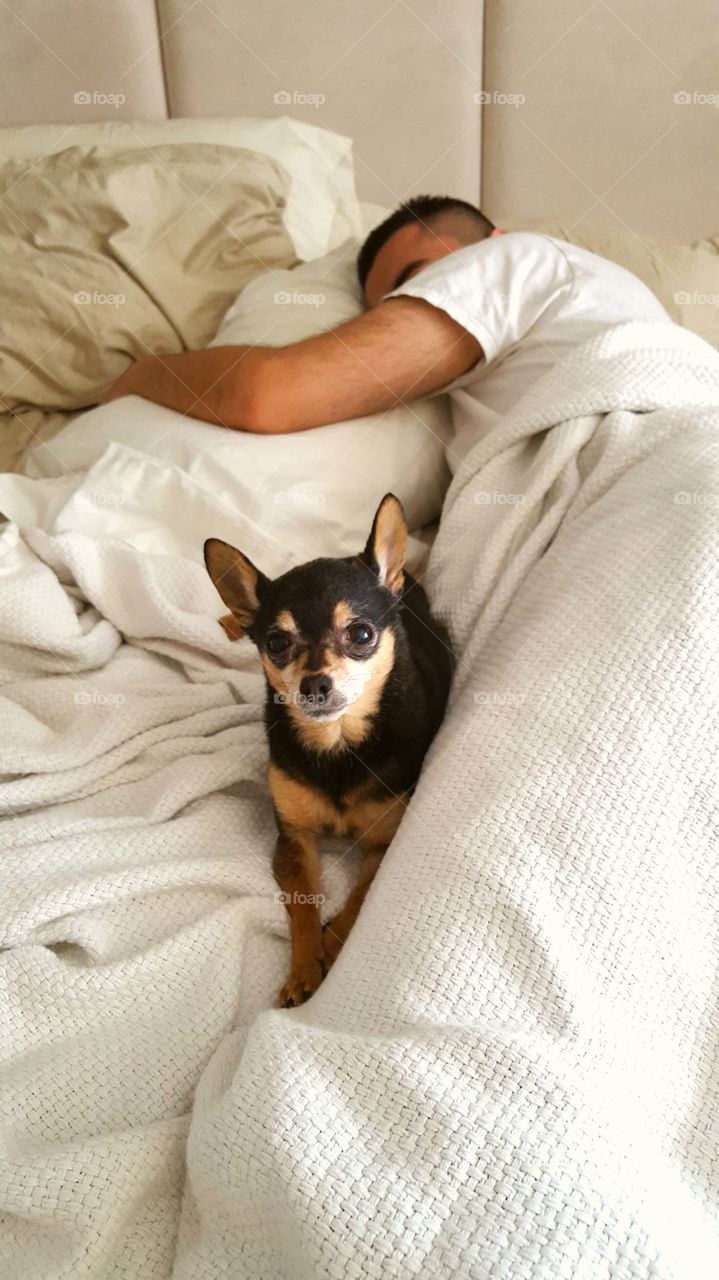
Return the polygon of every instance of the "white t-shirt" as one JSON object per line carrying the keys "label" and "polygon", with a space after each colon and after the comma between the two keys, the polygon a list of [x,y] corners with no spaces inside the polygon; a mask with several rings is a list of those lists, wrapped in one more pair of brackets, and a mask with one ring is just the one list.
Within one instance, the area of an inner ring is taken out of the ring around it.
{"label": "white t-shirt", "polygon": [[588,251],[544,235],[514,231],[467,246],[429,265],[386,297],[408,296],[423,299],[450,315],[480,342],[485,357],[471,370],[450,384],[454,437],[447,455],[453,472],[471,447],[517,403],[527,389],[571,350],[614,324],[635,320],[672,321],[652,292],[628,271]]}

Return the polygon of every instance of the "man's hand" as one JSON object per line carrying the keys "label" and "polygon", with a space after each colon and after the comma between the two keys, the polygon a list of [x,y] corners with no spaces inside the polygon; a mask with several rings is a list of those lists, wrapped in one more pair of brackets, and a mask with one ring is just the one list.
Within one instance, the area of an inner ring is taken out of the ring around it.
{"label": "man's hand", "polygon": [[[134,394],[177,411],[213,424],[251,430],[247,394],[252,386],[254,369],[261,358],[262,347],[233,347],[158,356],[150,355],[141,358],[131,365],[100,396],[99,402],[103,404],[124,396]],[[240,367],[245,372],[243,377],[238,374]]]}
{"label": "man's hand", "polygon": [[136,394],[202,420],[238,429],[269,434],[297,431],[386,410],[398,403],[436,392],[473,366],[483,357],[479,342],[447,314],[421,299],[403,297],[389,300],[337,328],[295,344],[278,348],[245,346],[216,348],[170,356],[144,357],[126,371],[101,398],[103,403],[122,395]]}

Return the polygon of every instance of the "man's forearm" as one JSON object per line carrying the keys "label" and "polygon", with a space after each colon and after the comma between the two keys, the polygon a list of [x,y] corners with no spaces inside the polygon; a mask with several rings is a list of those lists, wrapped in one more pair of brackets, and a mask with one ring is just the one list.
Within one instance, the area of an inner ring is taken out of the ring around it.
{"label": "man's forearm", "polygon": [[407,402],[441,389],[482,359],[482,349],[477,339],[446,313],[423,300],[399,296],[329,331],[280,348],[252,346],[221,347],[169,356],[145,357],[129,368],[101,397],[102,403],[132,393],[207,422],[263,434],[294,432],[386,410],[399,402]]}
{"label": "man's forearm", "polygon": [[258,363],[263,359],[264,348],[248,346],[215,348],[163,356],[146,356],[131,365],[100,399],[102,403],[127,395],[135,394],[184,414],[218,425],[252,429],[252,386]]}

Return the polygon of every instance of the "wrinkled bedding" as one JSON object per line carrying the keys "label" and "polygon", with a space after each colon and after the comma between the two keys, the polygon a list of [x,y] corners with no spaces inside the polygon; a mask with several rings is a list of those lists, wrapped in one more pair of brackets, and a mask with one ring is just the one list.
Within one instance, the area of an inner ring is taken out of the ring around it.
{"label": "wrinkled bedding", "polygon": [[[271,1009],[287,960],[287,928],[269,868],[274,825],[265,787],[260,672],[249,641],[231,645],[215,622],[223,609],[200,565],[168,546],[152,555],[120,537],[58,526],[52,513],[72,499],[73,476],[34,482],[46,519],[24,522],[27,498],[5,481],[0,504],[12,519],[0,536],[0,669],[2,688],[0,1087],[3,1099],[0,1242],[5,1274],[40,1280],[80,1276],[133,1278],[462,1276],[596,1280],[703,1280],[719,1273],[719,869],[716,798],[719,581],[719,355],[696,337],[669,325],[622,325],[579,350],[533,387],[504,425],[472,450],[452,483],[429,565],[429,594],[450,629],[459,664],[449,710],[414,798],[342,956],[317,994],[299,1011]],[[334,912],[351,882],[355,854],[332,850],[325,859],[326,914]],[[178,527],[209,497],[188,483]]]}
{"label": "wrinkled bedding", "polygon": [[51,442],[76,416],[70,413],[56,412],[44,412],[37,408],[27,408],[0,413],[0,474],[8,472],[22,472],[30,452],[37,446]]}

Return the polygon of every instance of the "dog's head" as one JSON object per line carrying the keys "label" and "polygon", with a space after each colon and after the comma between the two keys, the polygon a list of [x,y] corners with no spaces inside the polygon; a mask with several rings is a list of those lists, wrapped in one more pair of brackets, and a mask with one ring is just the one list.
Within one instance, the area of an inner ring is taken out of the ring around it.
{"label": "dog's head", "polygon": [[224,602],[232,612],[220,621],[230,639],[248,635],[257,646],[269,684],[299,723],[308,726],[335,721],[347,714],[367,718],[377,709],[388,676],[394,666],[397,641],[397,604],[403,588],[407,530],[401,505],[395,496],[388,493],[379,505],[364,552],[353,558],[319,559],[294,568],[275,580],[268,579],[242,553],[223,541],[209,538],[204,547],[206,568]]}

